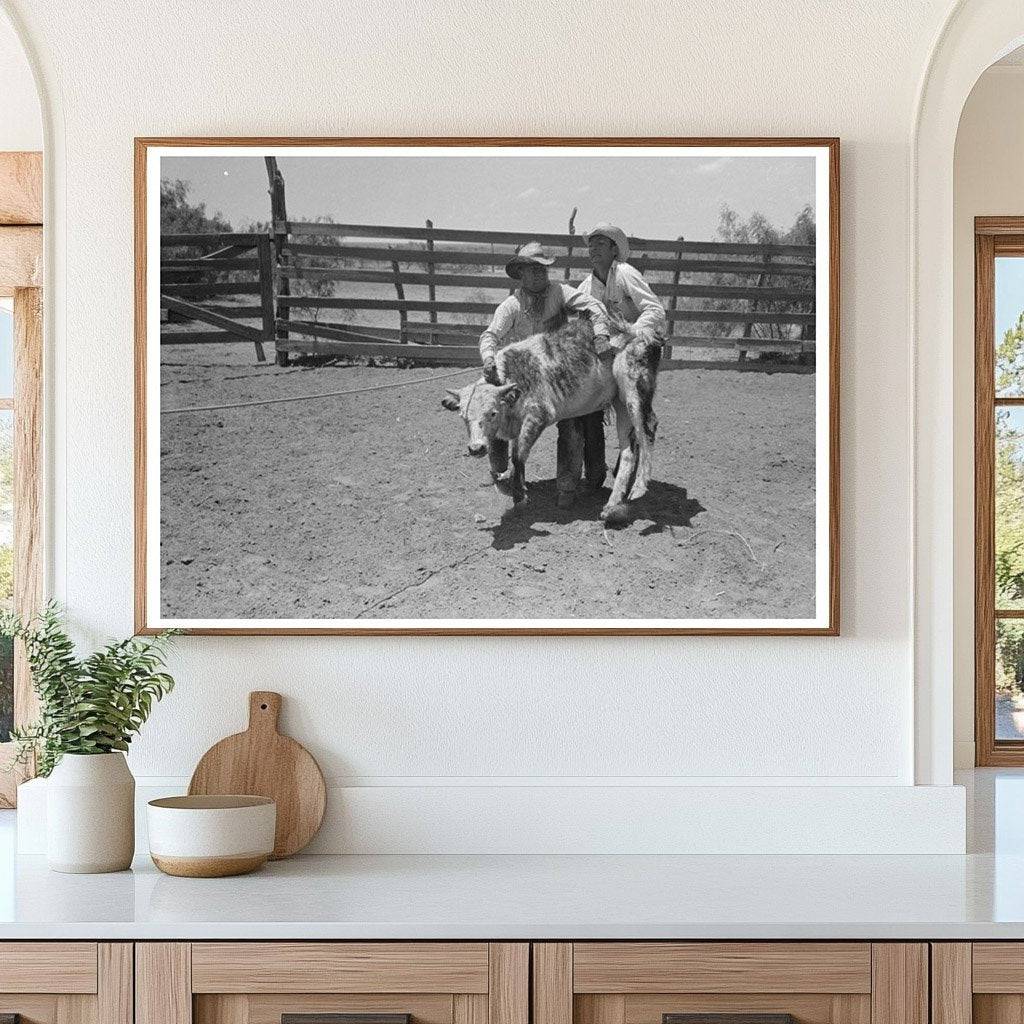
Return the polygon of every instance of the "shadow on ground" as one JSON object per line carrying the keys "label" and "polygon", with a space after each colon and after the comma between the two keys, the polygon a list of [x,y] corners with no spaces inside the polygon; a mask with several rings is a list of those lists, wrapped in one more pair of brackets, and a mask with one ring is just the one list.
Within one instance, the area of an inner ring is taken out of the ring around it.
{"label": "shadow on ground", "polygon": [[[571,508],[558,508],[555,478],[531,482],[528,486],[528,502],[518,508],[509,508],[490,530],[495,550],[509,550],[534,538],[550,536],[551,530],[542,526],[565,526],[579,521],[598,522],[611,488],[603,487],[594,492],[581,492]],[[691,527],[693,517],[706,510],[699,501],[688,497],[687,490],[674,484],[653,480],[645,497],[629,505],[629,519],[622,526],[640,520],[651,520],[638,532],[642,536],[660,533],[671,527]]]}

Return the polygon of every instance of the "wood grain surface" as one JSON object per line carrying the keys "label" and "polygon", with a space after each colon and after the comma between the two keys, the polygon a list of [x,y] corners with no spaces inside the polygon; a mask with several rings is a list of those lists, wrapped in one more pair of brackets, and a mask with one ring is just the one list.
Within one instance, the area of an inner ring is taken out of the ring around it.
{"label": "wood grain surface", "polygon": [[574,990],[579,993],[709,992],[740,992],[763,993],[792,992],[867,993],[871,992],[871,947],[866,943],[712,943],[663,943],[628,942],[624,943],[576,943],[574,947]]}
{"label": "wood grain surface", "polygon": [[277,729],[282,702],[281,695],[266,690],[249,694],[249,722],[247,730],[223,739],[207,752],[196,767],[189,786],[189,795],[230,794],[257,795],[273,799],[278,807],[273,860],[291,856],[306,847],[319,830],[326,809],[326,789],[322,773],[314,758],[296,741],[281,734]]}
{"label": "wood grain surface", "polygon": [[961,942],[957,943],[931,943],[931,982],[930,991],[932,1024],[971,1024],[973,1012],[972,999],[972,952],[970,943]]}
{"label": "wood grain surface", "polygon": [[0,948],[0,993],[50,993],[93,994],[97,992],[97,944],[93,942],[4,942]]}
{"label": "wood grain surface", "polygon": [[873,943],[872,948],[872,991],[871,1024],[929,1024],[929,951],[926,943]]}
{"label": "wood grain surface", "polygon": [[533,1024],[573,1024],[573,948],[571,943],[534,943],[532,948],[533,958]]}
{"label": "wood grain surface", "polygon": [[43,164],[42,153],[27,151],[7,151],[0,153],[0,225],[40,225],[43,221]]}
{"label": "wood grain surface", "polygon": [[486,943],[417,942],[375,943],[319,943],[315,942],[253,943],[194,943],[192,949],[192,983],[194,993],[250,992],[255,993],[385,993],[488,992],[488,949]]}
{"label": "wood grain surface", "polygon": [[192,1024],[191,946],[187,943],[140,942],[135,945],[135,1024]]}
{"label": "wood grain surface", "polygon": [[17,288],[40,288],[43,282],[43,243],[42,228],[38,226],[0,226],[0,296],[12,296]]}

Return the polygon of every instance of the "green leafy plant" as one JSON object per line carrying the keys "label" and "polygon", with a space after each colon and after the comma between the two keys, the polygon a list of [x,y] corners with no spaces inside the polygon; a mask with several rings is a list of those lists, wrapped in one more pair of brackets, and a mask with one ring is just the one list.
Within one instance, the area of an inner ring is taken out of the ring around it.
{"label": "green leafy plant", "polygon": [[34,752],[38,775],[48,776],[65,754],[96,754],[127,750],[131,739],[149,717],[154,703],[173,689],[174,681],[163,669],[168,642],[179,631],[170,631],[151,638],[134,637],[109,644],[81,659],[76,655],[74,645],[64,628],[58,606],[52,602],[37,616],[23,623],[13,612],[0,613],[0,634],[23,641],[35,691],[40,701],[40,718],[35,724],[11,731],[19,762],[25,762]]}

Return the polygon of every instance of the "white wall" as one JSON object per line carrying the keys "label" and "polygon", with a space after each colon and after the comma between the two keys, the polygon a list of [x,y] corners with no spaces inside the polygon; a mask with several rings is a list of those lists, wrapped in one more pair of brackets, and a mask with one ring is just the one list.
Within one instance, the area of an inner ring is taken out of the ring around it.
{"label": "white wall", "polygon": [[51,546],[52,588],[87,635],[125,634],[132,628],[132,136],[139,135],[549,134],[838,135],[843,139],[842,571],[843,635],[840,639],[183,639],[173,662],[179,686],[133,749],[132,766],[142,776],[179,779],[211,741],[240,725],[247,690],[273,687],[287,694],[286,726],[310,746],[335,784],[399,789],[422,784],[425,806],[462,786],[642,783],[908,786],[913,780],[913,675],[911,661],[911,357],[907,331],[910,291],[908,159],[915,94],[947,0],[905,0],[876,4],[720,0],[702,6],[663,0],[613,6],[593,0],[570,5],[412,2],[309,3],[287,15],[272,2],[139,6],[122,0],[54,6],[7,0],[40,65],[54,120],[50,167]]}
{"label": "white wall", "polygon": [[25,53],[12,25],[0,10],[0,151],[40,151],[43,147],[43,132],[38,93]]}
{"label": "white wall", "polygon": [[980,77],[965,106],[957,135],[954,168],[955,323],[954,348],[955,429],[954,468],[955,522],[954,661],[955,750],[957,767],[968,767],[974,764],[974,479],[974,217],[988,215],[1024,215],[1024,65],[993,66]]}

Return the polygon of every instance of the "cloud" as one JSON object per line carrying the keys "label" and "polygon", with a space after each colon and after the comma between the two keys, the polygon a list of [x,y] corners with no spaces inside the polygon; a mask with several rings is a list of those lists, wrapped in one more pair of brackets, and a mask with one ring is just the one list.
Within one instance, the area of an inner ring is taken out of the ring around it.
{"label": "cloud", "polygon": [[699,163],[694,169],[694,173],[701,174],[709,174],[714,173],[722,169],[728,163],[729,157],[721,157]]}

